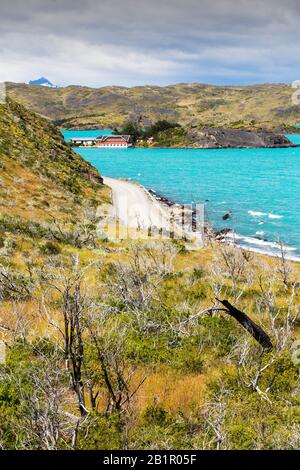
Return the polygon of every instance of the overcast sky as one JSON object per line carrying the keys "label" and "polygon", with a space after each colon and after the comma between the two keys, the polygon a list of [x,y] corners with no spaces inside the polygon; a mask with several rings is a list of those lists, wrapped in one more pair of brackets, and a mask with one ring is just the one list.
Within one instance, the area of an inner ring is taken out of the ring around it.
{"label": "overcast sky", "polygon": [[290,82],[300,79],[300,0],[95,0],[0,0],[0,81],[12,81],[23,82],[43,76],[60,85],[79,84],[91,86],[120,85],[128,86],[148,84],[162,85],[183,82],[199,82],[219,84],[249,84],[267,82]]}

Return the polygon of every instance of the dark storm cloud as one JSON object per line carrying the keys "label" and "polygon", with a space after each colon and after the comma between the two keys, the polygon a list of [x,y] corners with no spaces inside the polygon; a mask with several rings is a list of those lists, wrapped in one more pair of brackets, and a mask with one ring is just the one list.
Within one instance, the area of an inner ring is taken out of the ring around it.
{"label": "dark storm cloud", "polygon": [[297,0],[280,1],[276,0],[239,0],[155,0],[149,1],[133,0],[24,0],[0,1],[0,80],[25,80],[43,74],[60,83],[83,83],[91,85],[156,83],[161,84],[182,81],[202,81],[218,83],[249,83],[265,81],[293,81],[300,77],[298,60],[300,41],[300,6]]}

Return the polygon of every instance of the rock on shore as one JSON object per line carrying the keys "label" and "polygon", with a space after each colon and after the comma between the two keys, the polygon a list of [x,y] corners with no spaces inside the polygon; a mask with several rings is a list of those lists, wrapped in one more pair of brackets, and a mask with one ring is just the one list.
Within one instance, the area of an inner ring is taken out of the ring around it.
{"label": "rock on shore", "polygon": [[283,135],[266,130],[246,130],[219,128],[207,128],[203,129],[192,129],[187,132],[187,138],[193,148],[257,148],[261,147],[264,148],[291,147],[295,145],[290,140]]}

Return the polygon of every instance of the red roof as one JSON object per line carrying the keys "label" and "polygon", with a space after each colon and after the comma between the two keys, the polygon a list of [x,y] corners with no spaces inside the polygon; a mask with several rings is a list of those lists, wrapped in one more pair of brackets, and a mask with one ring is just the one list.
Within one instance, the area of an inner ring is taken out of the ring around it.
{"label": "red roof", "polygon": [[105,143],[108,142],[118,142],[123,141],[121,142],[129,143],[131,139],[131,136],[129,135],[104,135],[96,138],[96,141]]}

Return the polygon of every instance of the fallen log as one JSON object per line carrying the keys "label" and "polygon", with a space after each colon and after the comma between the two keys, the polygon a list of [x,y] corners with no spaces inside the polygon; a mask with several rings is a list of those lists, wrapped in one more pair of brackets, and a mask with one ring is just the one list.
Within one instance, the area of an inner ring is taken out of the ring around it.
{"label": "fallen log", "polygon": [[253,337],[263,348],[265,350],[272,350],[273,346],[270,338],[264,330],[252,320],[243,312],[237,309],[231,304],[226,300],[221,300],[216,298],[216,300],[220,302],[225,308],[225,311],[239,322]]}

